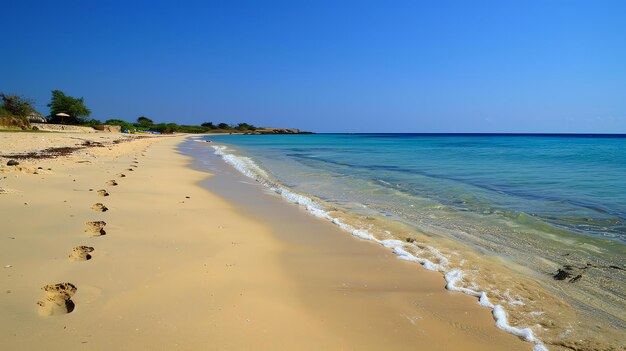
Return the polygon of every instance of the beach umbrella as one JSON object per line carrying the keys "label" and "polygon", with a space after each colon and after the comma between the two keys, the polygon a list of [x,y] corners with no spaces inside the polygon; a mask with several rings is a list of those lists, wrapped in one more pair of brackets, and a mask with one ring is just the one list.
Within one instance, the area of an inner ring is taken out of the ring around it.
{"label": "beach umbrella", "polygon": [[64,117],[69,117],[69,115],[65,113],[58,113],[55,115],[61,117],[61,124],[63,123]]}

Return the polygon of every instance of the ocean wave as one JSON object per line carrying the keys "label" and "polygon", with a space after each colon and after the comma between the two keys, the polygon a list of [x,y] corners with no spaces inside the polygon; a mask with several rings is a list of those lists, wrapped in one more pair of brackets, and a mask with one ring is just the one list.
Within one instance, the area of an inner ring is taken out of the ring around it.
{"label": "ocean wave", "polygon": [[[450,268],[448,258],[434,247],[420,245],[395,239],[386,239],[382,240],[377,238],[366,230],[356,228],[331,215],[324,207],[309,197],[294,192],[270,180],[269,175],[250,158],[233,154],[227,152],[228,148],[223,145],[212,145],[216,155],[220,156],[224,161],[246,176],[265,186],[288,202],[294,203],[304,208],[313,216],[327,220],[336,225],[341,229],[357,237],[377,243],[392,250],[400,259],[418,263],[427,270],[442,272],[446,281],[446,290],[461,292],[477,298],[479,305],[491,309],[497,327],[526,341],[535,344],[532,351],[549,351],[544,344],[533,332],[529,327],[519,328],[509,324],[506,310],[503,306],[491,303],[486,292],[478,290],[475,285],[470,288],[461,286],[465,272],[457,268]],[[437,259],[431,260],[420,256],[421,252]]]}

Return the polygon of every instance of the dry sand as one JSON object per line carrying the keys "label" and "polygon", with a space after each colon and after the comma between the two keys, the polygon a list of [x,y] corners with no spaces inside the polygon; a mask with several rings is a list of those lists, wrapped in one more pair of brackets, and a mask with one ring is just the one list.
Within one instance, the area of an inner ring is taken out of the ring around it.
{"label": "dry sand", "polygon": [[296,207],[268,205],[280,222],[266,222],[197,185],[209,175],[186,166],[192,161],[175,150],[184,137],[159,137],[109,144],[129,137],[112,134],[0,133],[0,153],[33,151],[51,147],[84,145],[86,141],[108,143],[101,147],[88,147],[54,159],[19,160],[19,166],[5,166],[8,158],[0,158],[0,235],[0,314],[0,350],[62,349],[259,350],[529,350],[534,346],[496,328],[492,316],[471,297],[443,290],[443,277],[397,259],[381,247],[364,242],[338,231],[333,225],[306,216]]}

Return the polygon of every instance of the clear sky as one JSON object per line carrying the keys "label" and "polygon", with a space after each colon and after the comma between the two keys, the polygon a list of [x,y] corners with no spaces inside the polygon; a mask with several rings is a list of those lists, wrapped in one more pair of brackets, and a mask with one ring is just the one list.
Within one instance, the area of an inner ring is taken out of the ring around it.
{"label": "clear sky", "polygon": [[626,133],[626,1],[589,0],[403,1],[116,1],[40,1],[6,0],[2,1],[2,46],[0,58],[0,91],[35,98],[37,108],[47,115],[51,89],[59,89],[70,95],[84,98],[95,119],[121,118],[131,121],[144,114],[157,122],[198,123],[206,121],[300,128],[320,132],[579,132]]}

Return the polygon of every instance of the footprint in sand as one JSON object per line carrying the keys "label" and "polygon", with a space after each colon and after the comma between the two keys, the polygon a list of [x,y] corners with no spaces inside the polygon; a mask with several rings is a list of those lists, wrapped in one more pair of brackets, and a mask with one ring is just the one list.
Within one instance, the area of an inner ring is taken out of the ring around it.
{"label": "footprint in sand", "polygon": [[85,232],[93,233],[97,236],[105,235],[106,233],[103,228],[106,226],[106,222],[102,221],[89,221],[91,222],[86,222],[86,227]]}
{"label": "footprint in sand", "polygon": [[134,169],[132,168],[130,168],[126,170],[130,171],[134,171]]}
{"label": "footprint in sand", "polygon": [[94,251],[94,247],[84,246],[78,246],[73,248],[71,254],[67,257],[69,257],[70,261],[84,261],[89,260],[93,257],[89,254]]}
{"label": "footprint in sand", "polygon": [[16,190],[8,189],[4,188],[0,188],[0,194],[8,194],[17,192]]}
{"label": "footprint in sand", "polygon": [[127,176],[124,174],[119,174],[118,176],[122,178]]}
{"label": "footprint in sand", "polygon": [[75,309],[75,305],[71,298],[75,293],[77,289],[76,286],[71,283],[58,283],[60,284],[46,285],[41,289],[45,291],[46,295],[45,299],[38,301],[37,304],[39,307],[39,314],[41,315],[48,316],[58,314],[65,314],[70,313]]}
{"label": "footprint in sand", "polygon": [[91,208],[92,210],[100,212],[106,212],[108,209],[104,204],[100,203],[96,203],[91,206]]}
{"label": "footprint in sand", "polygon": [[101,189],[97,191],[98,195],[101,196],[106,197],[104,196],[109,196],[109,194],[105,189]]}
{"label": "footprint in sand", "polygon": [[105,183],[108,185],[112,186],[116,186],[119,184],[114,180],[110,180]]}

